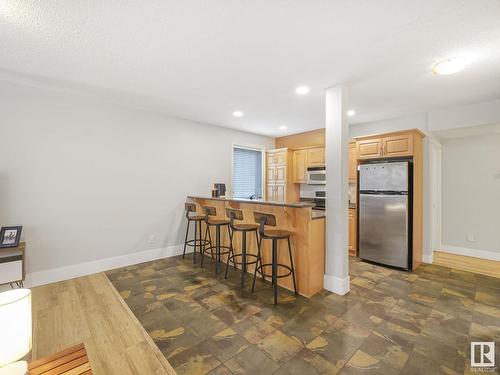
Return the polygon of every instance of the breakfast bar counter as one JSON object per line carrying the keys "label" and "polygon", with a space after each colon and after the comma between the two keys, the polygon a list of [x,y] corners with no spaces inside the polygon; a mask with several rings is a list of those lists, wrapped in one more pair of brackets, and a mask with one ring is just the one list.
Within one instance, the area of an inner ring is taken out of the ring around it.
{"label": "breakfast bar counter", "polygon": [[[226,218],[226,208],[232,208],[242,210],[244,220],[238,223],[255,223],[254,216],[255,211],[276,215],[276,229],[283,229],[292,232],[291,238],[293,262],[294,262],[298,293],[306,297],[310,297],[323,289],[323,281],[325,258],[325,218],[313,219],[312,208],[315,204],[308,202],[284,203],[272,201],[222,198],[215,198],[204,196],[188,196],[189,201],[196,203],[198,215],[203,215],[202,206],[211,206],[216,208],[218,218]],[[285,241],[281,241],[278,250],[278,261],[285,264],[289,263],[288,249]],[[271,253],[271,241],[263,241],[261,252],[264,263],[270,263]],[[254,237],[250,236],[247,240],[247,253],[257,254],[257,243]],[[293,291],[293,284],[291,276],[277,280],[279,285]],[[233,245],[236,252],[240,251],[241,236],[237,235],[233,239]],[[229,237],[225,229],[221,235],[221,241],[223,245],[229,245]],[[253,275],[254,265],[248,267],[249,274]],[[201,233],[205,233],[204,226]],[[211,233],[214,239],[216,234]],[[270,273],[269,268],[265,273]],[[287,270],[279,270],[283,272]]]}

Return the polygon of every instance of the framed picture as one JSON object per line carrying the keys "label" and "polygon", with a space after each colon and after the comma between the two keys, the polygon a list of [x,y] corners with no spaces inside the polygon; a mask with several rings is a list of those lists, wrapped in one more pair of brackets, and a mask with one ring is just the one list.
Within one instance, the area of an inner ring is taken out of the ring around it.
{"label": "framed picture", "polygon": [[11,226],[9,227],[2,227],[0,231],[0,248],[13,247],[17,247],[20,241],[22,229],[22,226]]}

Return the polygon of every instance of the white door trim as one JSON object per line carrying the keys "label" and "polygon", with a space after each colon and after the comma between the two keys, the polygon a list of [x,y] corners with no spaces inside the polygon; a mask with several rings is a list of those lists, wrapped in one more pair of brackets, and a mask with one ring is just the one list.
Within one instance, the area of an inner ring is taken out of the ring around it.
{"label": "white door trim", "polygon": [[432,264],[433,258],[433,252],[441,250],[442,244],[442,231],[441,218],[442,204],[441,200],[442,192],[442,183],[441,179],[442,173],[441,169],[442,167],[442,147],[439,141],[433,136],[430,141],[430,171],[429,175],[430,183],[430,239],[429,237],[431,254],[427,254],[426,261]]}

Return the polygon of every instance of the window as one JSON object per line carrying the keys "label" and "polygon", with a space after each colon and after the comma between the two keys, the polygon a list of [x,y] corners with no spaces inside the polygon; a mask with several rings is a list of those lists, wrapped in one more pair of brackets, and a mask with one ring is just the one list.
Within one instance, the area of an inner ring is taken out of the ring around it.
{"label": "window", "polygon": [[232,188],[233,198],[249,198],[253,196],[258,198],[262,198],[262,150],[248,148],[237,146],[233,146],[233,159]]}

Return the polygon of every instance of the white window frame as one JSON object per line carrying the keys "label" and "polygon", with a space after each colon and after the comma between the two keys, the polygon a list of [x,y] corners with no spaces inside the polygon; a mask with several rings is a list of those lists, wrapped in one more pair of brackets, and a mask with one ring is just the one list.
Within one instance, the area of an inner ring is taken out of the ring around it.
{"label": "white window frame", "polygon": [[231,149],[231,162],[230,171],[231,169],[230,178],[231,196],[235,195],[234,194],[232,183],[233,183],[234,167],[234,149],[237,148],[250,150],[255,151],[261,151],[262,172],[261,195],[262,199],[264,198],[265,186],[265,175],[266,177],[265,164],[266,150],[265,146],[259,145],[245,145],[237,143],[233,143]]}

